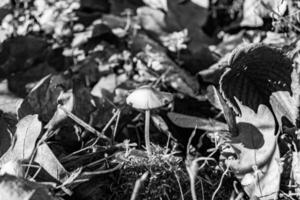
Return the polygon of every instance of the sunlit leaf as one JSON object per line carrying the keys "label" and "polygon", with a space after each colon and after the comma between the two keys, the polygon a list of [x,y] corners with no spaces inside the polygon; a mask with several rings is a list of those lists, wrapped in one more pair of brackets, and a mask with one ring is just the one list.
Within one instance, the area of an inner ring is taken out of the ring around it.
{"label": "sunlit leaf", "polygon": [[[252,198],[266,196],[270,198],[276,197],[278,190],[279,192],[280,178],[280,167],[277,161],[279,158],[279,148],[277,143],[277,139],[275,125],[275,119],[269,108],[264,105],[259,105],[257,113],[248,107],[242,104],[237,100],[236,100],[241,111],[241,116],[236,118],[239,135],[235,137],[230,138],[230,144],[236,153],[237,155],[237,159],[226,160],[225,163],[232,169],[233,169],[238,178],[242,181],[243,186],[248,195]],[[268,184],[272,182],[272,185]]]}
{"label": "sunlit leaf", "polygon": [[24,160],[29,159],[33,152],[38,138],[41,134],[42,126],[41,122],[38,120],[38,116],[36,115],[28,115],[19,121],[16,131],[14,135],[14,142],[8,150],[0,159],[0,165],[4,164],[11,160]]}
{"label": "sunlit leaf", "polygon": [[0,199],[3,200],[53,200],[57,199],[50,195],[48,187],[45,186],[41,184],[29,181],[28,180],[9,175],[5,174],[7,175],[0,176],[0,195],[1,193]]}

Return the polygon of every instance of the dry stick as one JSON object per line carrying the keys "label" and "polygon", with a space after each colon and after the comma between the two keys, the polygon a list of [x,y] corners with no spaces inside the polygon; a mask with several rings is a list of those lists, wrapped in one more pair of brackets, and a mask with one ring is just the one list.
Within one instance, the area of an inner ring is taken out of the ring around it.
{"label": "dry stick", "polygon": [[91,167],[92,167],[103,161],[106,161],[110,158],[114,157],[116,155],[114,154],[111,155],[103,158],[90,163],[86,165],[81,166],[84,168]]}
{"label": "dry stick", "polygon": [[29,158],[29,161],[28,166],[26,170],[24,178],[27,178],[29,171],[29,170],[32,165],[33,160],[34,162],[35,153],[36,155],[39,146],[46,140],[48,135],[50,135],[50,134],[52,131],[48,129],[44,134],[38,141],[34,149]]}
{"label": "dry stick", "polygon": [[113,168],[105,170],[93,171],[88,172],[90,171],[88,171],[83,173],[83,175],[97,175],[110,173],[115,171],[119,169],[123,166],[123,163],[120,163]]}
{"label": "dry stick", "polygon": [[[190,179],[191,190],[192,198],[193,200],[197,200],[197,198],[195,186],[195,179],[197,175],[197,172],[203,167],[199,167],[198,169],[198,163],[196,162],[204,160],[206,162],[208,160],[216,161],[215,160],[215,159],[207,157],[201,157],[199,158],[198,158],[192,161],[191,167],[186,166]],[[202,166],[204,166],[203,164]]]}
{"label": "dry stick", "polygon": [[[22,166],[29,167],[33,167],[37,168],[37,170],[33,176],[32,175],[31,180],[34,180],[41,170],[43,168],[40,166],[26,164],[22,164]],[[26,177],[25,175],[24,177]]]}
{"label": "dry stick", "polygon": [[[77,151],[73,152],[70,154],[62,158],[62,160],[68,159],[69,158],[74,155],[89,149],[93,147],[97,142],[99,138],[97,138],[92,144],[81,149]],[[117,112],[115,112],[115,113],[110,120],[106,125],[101,132],[101,134],[105,134],[104,133],[108,127],[113,121],[116,117],[118,117],[117,120],[118,121],[120,113],[120,112],[119,108]]]}
{"label": "dry stick", "polygon": [[187,146],[186,156],[189,156],[189,147],[191,144],[192,140],[194,137],[196,133],[197,127],[197,123],[190,137],[189,138],[187,145]]}
{"label": "dry stick", "polygon": [[83,127],[87,130],[101,138],[102,138],[110,142],[110,139],[101,132],[98,131],[82,120],[75,115],[64,108],[63,106],[59,105],[58,104],[58,108],[64,111],[69,118],[70,118]]}
{"label": "dry stick", "polygon": [[113,143],[115,141],[115,137],[117,132],[117,128],[119,123],[121,112],[121,110],[119,110],[119,113],[118,113],[115,125],[113,133]]}
{"label": "dry stick", "polygon": [[[217,146],[213,152],[206,157],[201,157],[196,159],[192,161],[192,164],[194,169],[198,166],[197,162],[202,160],[206,161],[197,169],[197,172],[204,167],[208,160],[216,161],[214,160],[216,159],[210,158],[218,149],[218,144]],[[191,192],[193,200],[197,200],[197,197],[195,189],[195,178],[196,174],[193,174],[193,173],[191,169],[193,168],[188,166],[186,167],[190,178]],[[197,125],[196,124],[194,131],[193,130],[192,134],[189,139],[187,149],[187,157],[189,154],[189,148],[188,150],[190,143],[191,145],[192,138],[193,138],[195,134],[197,129]]]}
{"label": "dry stick", "polygon": [[142,187],[142,185],[145,181],[149,173],[148,171],[146,172],[137,180],[136,180],[135,184],[130,200],[136,200],[138,196],[139,192]]}
{"label": "dry stick", "polygon": [[205,200],[205,196],[203,184],[202,180],[200,178],[200,182],[202,193],[201,191],[202,197],[202,199]]}
{"label": "dry stick", "polygon": [[229,164],[226,169],[223,173],[221,177],[220,183],[219,184],[217,188],[214,192],[212,196],[212,200],[214,200],[215,196],[220,189],[224,178],[226,174],[229,170]]}
{"label": "dry stick", "polygon": [[284,18],[286,17],[283,17],[278,13],[268,6],[262,1],[260,1],[261,5],[265,6],[263,7],[270,11],[274,14],[280,19],[284,20],[284,22],[288,23],[290,25],[296,30],[299,32],[300,32],[300,28],[296,26],[286,19]]}
{"label": "dry stick", "polygon": [[[199,178],[197,177],[199,179],[195,184],[196,187],[199,183],[201,183],[201,187],[202,191],[204,191],[203,186],[203,182],[201,181],[204,181],[208,184],[212,186],[213,184],[209,181],[202,177]],[[188,190],[184,193],[184,197],[185,196],[192,190],[190,189]],[[204,198],[204,193],[202,195]]]}
{"label": "dry stick", "polygon": [[178,184],[181,196],[181,200],[184,200],[183,190],[182,189],[179,178],[176,172],[174,173]]}
{"label": "dry stick", "polygon": [[105,126],[102,130],[101,133],[102,134],[104,135],[104,133],[112,123],[115,119],[117,117],[120,115],[120,110],[118,109],[114,114],[113,116]]}

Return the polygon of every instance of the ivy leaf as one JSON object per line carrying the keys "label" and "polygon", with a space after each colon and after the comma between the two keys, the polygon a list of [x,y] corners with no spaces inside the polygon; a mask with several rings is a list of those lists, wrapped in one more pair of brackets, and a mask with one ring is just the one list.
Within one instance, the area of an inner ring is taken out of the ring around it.
{"label": "ivy leaf", "polygon": [[281,119],[284,115],[293,123],[295,117],[290,106],[293,100],[291,99],[292,93],[291,85],[292,81],[291,74],[293,69],[292,66],[292,62],[281,50],[262,44],[251,44],[249,45],[242,45],[233,52],[229,61],[230,69],[225,72],[222,76],[220,82],[221,91],[223,95],[230,103],[234,109],[239,115],[241,112],[234,97],[244,105],[247,106],[255,112],[258,112],[259,105],[266,105],[275,115],[278,123],[281,125]]}
{"label": "ivy leaf", "polygon": [[233,160],[226,160],[225,163],[234,171],[236,175],[241,181],[246,193],[251,197],[249,198],[266,196],[271,199],[276,196],[279,190],[280,178],[280,167],[277,161],[280,159],[279,150],[276,133],[275,120],[274,116],[268,107],[262,104],[258,106],[258,111],[254,112],[251,108],[241,104],[241,102],[236,99],[236,101],[241,111],[241,116],[236,118],[239,135],[235,137],[230,138],[230,144],[237,154],[237,159]]}

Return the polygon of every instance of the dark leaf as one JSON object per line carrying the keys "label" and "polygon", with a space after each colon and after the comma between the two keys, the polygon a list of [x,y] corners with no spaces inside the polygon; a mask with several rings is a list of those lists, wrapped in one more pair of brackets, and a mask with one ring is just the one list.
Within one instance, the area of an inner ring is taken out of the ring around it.
{"label": "dark leaf", "polygon": [[222,96],[219,92],[214,86],[210,86],[209,88],[208,86],[208,90],[212,90],[213,95],[211,96],[214,96],[216,103],[219,103],[221,107],[221,109],[223,113],[225,118],[228,125],[229,130],[232,136],[237,136],[238,134],[238,128],[236,123],[235,114],[232,109],[232,108],[228,106],[228,105],[225,101]]}
{"label": "dark leaf", "polygon": [[47,46],[48,48],[48,43],[43,39],[32,36],[18,36],[18,37],[7,39],[2,45],[0,54],[1,58],[0,63],[0,67],[1,73],[0,78],[4,78],[8,75],[15,72],[19,71],[23,71],[30,68],[34,63],[38,62],[44,58],[46,54]]}
{"label": "dark leaf", "polygon": [[62,90],[61,92],[57,99],[57,104],[58,104],[63,107],[61,108],[57,108],[54,114],[51,119],[45,127],[45,128],[50,129],[56,128],[60,124],[67,119],[67,117],[66,113],[62,109],[66,110],[68,112],[72,113],[81,119],[86,122],[89,122],[90,116],[90,115],[95,109],[92,97],[88,89],[82,84],[80,80],[75,80],[74,82],[73,89],[63,92]]}
{"label": "dark leaf", "polygon": [[6,121],[1,118],[0,119],[0,157],[7,151],[12,144],[12,136],[10,132],[11,131],[9,127],[9,126]]}
{"label": "dark leaf", "polygon": [[[255,112],[257,112],[259,105],[263,104],[270,108],[274,113],[281,112],[285,113],[282,109],[286,110],[285,105],[286,105],[285,101],[281,101],[280,96],[276,95],[279,92],[285,92],[292,95],[291,85],[292,61],[281,51],[275,48],[261,44],[252,44],[241,46],[234,51],[229,62],[230,69],[225,72],[222,77],[220,83],[221,91],[224,96],[231,104],[237,113],[242,114],[234,98],[236,98]],[[281,118],[276,120],[281,121]]]}
{"label": "dark leaf", "polygon": [[39,114],[40,119],[44,122],[48,122],[52,117],[55,112],[57,105],[57,99],[59,95],[63,88],[69,88],[71,84],[70,81],[61,75],[51,76],[50,75],[43,78],[32,90],[27,96],[21,104],[18,110],[18,118],[22,118],[29,114]]}
{"label": "dark leaf", "polygon": [[213,131],[228,130],[228,127],[224,123],[213,120],[208,120],[204,118],[197,117],[191,116],[186,115],[172,112],[169,112],[167,115],[168,117],[172,122],[173,123],[180,127],[187,128],[193,128],[198,127],[196,128],[208,131]]}

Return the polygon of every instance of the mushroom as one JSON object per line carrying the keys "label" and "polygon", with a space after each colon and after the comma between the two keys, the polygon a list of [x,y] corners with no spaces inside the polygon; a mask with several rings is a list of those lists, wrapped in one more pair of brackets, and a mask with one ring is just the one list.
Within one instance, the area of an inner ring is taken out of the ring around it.
{"label": "mushroom", "polygon": [[131,93],[127,98],[126,100],[127,104],[128,104],[134,108],[140,110],[145,110],[145,141],[146,149],[149,157],[152,153],[151,154],[150,138],[149,134],[150,118],[150,110],[156,109],[164,106],[173,101],[173,95],[169,93],[163,92],[158,91],[150,86],[143,86],[139,88],[138,88]]}

